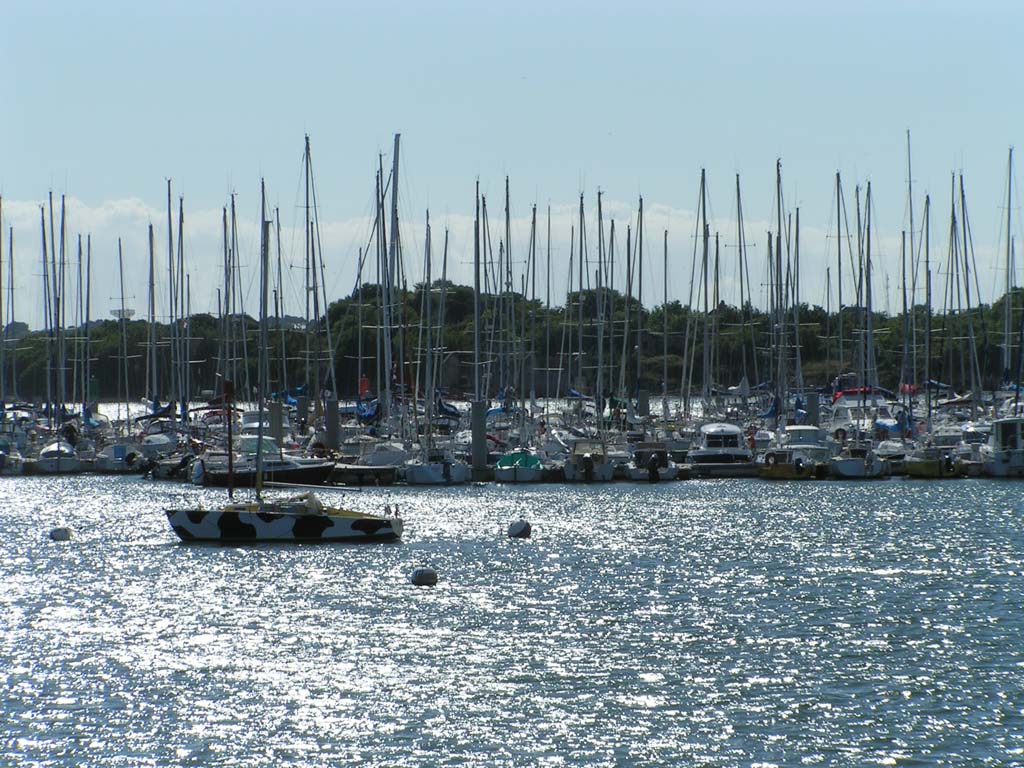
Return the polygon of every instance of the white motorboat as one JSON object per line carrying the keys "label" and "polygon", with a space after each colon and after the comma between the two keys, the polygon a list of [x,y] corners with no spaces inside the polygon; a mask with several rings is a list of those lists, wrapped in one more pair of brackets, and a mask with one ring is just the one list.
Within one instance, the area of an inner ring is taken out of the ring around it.
{"label": "white motorboat", "polygon": [[647,481],[651,482],[675,480],[679,473],[679,466],[671,460],[667,446],[662,442],[639,442],[635,446],[632,460],[628,466],[627,471],[629,479],[635,481]]}
{"label": "white motorboat", "polygon": [[563,466],[563,470],[566,480],[570,482],[610,482],[613,478],[614,469],[615,465],[608,459],[603,444],[596,441],[578,440],[573,447]]}
{"label": "white motorboat", "polygon": [[533,450],[523,448],[515,450],[505,454],[497,462],[495,468],[495,480],[499,482],[516,483],[529,483],[542,481],[545,469],[543,461]]}
{"label": "white motorboat", "polygon": [[433,452],[424,460],[414,460],[405,464],[404,469],[405,483],[412,485],[455,485],[464,484],[470,481],[472,476],[472,471],[470,466],[453,458],[449,453],[438,454]]}
{"label": "white motorboat", "polygon": [[847,446],[836,456],[832,458],[830,464],[833,476],[845,479],[877,479],[888,475],[888,467],[886,461],[877,455],[868,444],[853,444]]}
{"label": "white motorboat", "polygon": [[999,418],[993,422],[989,442],[983,453],[982,473],[992,477],[1024,477],[1024,417]]}
{"label": "white motorboat", "polygon": [[57,440],[48,444],[41,449],[38,457],[34,464],[35,472],[41,474],[74,474],[81,473],[85,467],[85,462],[77,455],[73,446],[65,440]]}
{"label": "white motorboat", "polygon": [[741,428],[734,424],[717,422],[701,425],[698,446],[689,452],[687,459],[692,466],[695,475],[706,477],[742,477],[755,476],[757,472],[753,453]]}

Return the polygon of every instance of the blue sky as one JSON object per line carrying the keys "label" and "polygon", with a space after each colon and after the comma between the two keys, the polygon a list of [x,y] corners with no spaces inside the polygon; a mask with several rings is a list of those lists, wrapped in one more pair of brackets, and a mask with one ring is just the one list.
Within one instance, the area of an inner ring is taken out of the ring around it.
{"label": "blue sky", "polygon": [[[40,324],[37,294],[38,205],[50,190],[70,197],[71,232],[92,232],[96,277],[112,279],[118,235],[125,239],[127,278],[137,307],[146,293],[145,225],[152,219],[161,243],[166,177],[185,198],[188,255],[196,310],[213,308],[219,258],[219,210],[234,190],[246,225],[243,247],[254,254],[260,176],[287,227],[299,222],[303,134],[311,134],[331,297],[351,292],[356,252],[365,236],[378,151],[390,155],[393,132],[403,133],[401,204],[409,270],[419,275],[423,214],[429,205],[437,236],[445,222],[453,228],[453,276],[468,278],[473,184],[479,178],[498,232],[505,173],[512,177],[513,252],[520,258],[531,204],[554,206],[556,294],[563,290],[572,212],[582,191],[592,220],[599,187],[622,228],[642,192],[649,243],[670,228],[669,298],[685,298],[700,168],[708,170],[712,207],[726,241],[734,237],[734,174],[741,173],[751,259],[763,260],[764,229],[773,213],[775,159],[782,158],[787,208],[801,206],[805,299],[823,304],[834,173],[841,170],[852,213],[853,185],[872,181],[881,261],[875,289],[896,308],[900,230],[907,227],[905,131],[912,133],[917,225],[926,190],[933,195],[933,258],[945,257],[950,172],[964,170],[983,295],[991,299],[1004,278],[999,271],[1007,153],[1023,124],[1015,77],[1024,9],[1012,3],[643,3],[304,3],[300,9],[266,3],[53,3],[42,8],[16,0],[6,8],[0,32],[4,116],[0,123],[0,184],[7,226],[15,227],[21,319]],[[301,261],[301,242],[285,235],[286,260]],[[98,304],[115,301],[108,283],[93,293]],[[652,286],[663,284],[660,253]],[[644,294],[646,305],[660,304],[662,295]]]}

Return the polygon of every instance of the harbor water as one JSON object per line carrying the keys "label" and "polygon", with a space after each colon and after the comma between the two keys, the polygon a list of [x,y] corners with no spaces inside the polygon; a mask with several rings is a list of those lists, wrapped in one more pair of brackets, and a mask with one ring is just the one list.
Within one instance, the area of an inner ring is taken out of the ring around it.
{"label": "harbor water", "polygon": [[[0,478],[0,766],[681,766],[1024,765],[1024,495],[1020,483],[985,480],[773,483],[757,480],[708,480],[646,485],[429,488],[323,492],[324,500],[373,512],[396,503],[407,524],[402,543],[379,545],[196,546],[178,543],[161,510],[184,503],[220,504],[225,493],[137,478]],[[408,574],[421,565],[439,572],[437,587],[413,587]],[[533,523],[532,539],[510,540],[507,525],[521,517]],[[54,543],[47,534],[57,524],[71,528],[71,541]]]}

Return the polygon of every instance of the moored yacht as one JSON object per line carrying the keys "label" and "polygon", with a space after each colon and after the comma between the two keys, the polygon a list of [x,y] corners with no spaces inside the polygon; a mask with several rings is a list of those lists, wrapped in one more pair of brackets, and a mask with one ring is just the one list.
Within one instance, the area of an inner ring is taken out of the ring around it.
{"label": "moored yacht", "polygon": [[748,445],[742,429],[734,424],[726,423],[711,423],[700,426],[698,447],[690,450],[687,457],[695,475],[707,477],[726,477],[755,476],[757,472],[752,449]]}
{"label": "moored yacht", "polygon": [[1019,416],[998,419],[993,422],[989,442],[983,454],[983,474],[994,477],[1024,477],[1024,417]]}

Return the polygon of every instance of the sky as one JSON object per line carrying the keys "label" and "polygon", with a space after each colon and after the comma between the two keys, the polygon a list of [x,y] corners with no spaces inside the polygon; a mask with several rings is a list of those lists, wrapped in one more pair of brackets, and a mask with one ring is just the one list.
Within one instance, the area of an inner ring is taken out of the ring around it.
{"label": "sky", "polygon": [[[738,304],[735,184],[739,173],[755,303],[765,304],[765,232],[774,228],[776,160],[782,161],[784,209],[801,219],[801,298],[811,304],[836,306],[835,173],[840,171],[851,221],[856,187],[871,184],[875,307],[899,311],[901,232],[909,229],[907,135],[910,131],[915,239],[920,244],[925,193],[931,195],[933,280],[941,286],[948,249],[951,174],[963,172],[982,299],[992,301],[1005,287],[1007,153],[1024,125],[1016,76],[1024,6],[1008,2],[633,2],[305,2],[299,8],[271,2],[7,2],[0,27],[0,194],[3,198],[3,259],[8,260],[8,230],[14,230],[16,318],[38,328],[43,324],[39,205],[65,195],[69,238],[69,320],[77,291],[77,234],[92,239],[92,317],[119,306],[118,238],[122,243],[126,305],[145,315],[148,271],[147,226],[156,230],[158,316],[166,320],[166,180],[185,211],[185,254],[193,311],[215,310],[222,260],[221,209],[236,194],[246,310],[256,313],[260,181],[265,178],[270,205],[281,212],[286,311],[303,314],[303,143],[310,135],[329,300],[351,294],[359,253],[370,235],[376,164],[390,165],[394,133],[401,133],[399,201],[406,269],[415,280],[423,274],[424,222],[429,208],[436,258],[449,228],[448,276],[471,285],[474,184],[487,196],[494,251],[503,230],[505,176],[510,177],[513,263],[518,272],[525,265],[533,205],[540,216],[539,270],[546,271],[546,216],[552,207],[551,303],[564,302],[572,229],[584,194],[589,259],[596,260],[598,190],[603,194],[606,233],[615,218],[620,289],[626,224],[636,227],[637,200],[645,204],[644,305],[688,299],[699,178],[706,168],[712,229],[721,233],[722,299]],[[1013,234],[1022,232],[1015,189]],[[661,245],[668,230],[667,270]]]}

